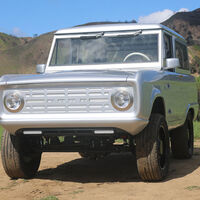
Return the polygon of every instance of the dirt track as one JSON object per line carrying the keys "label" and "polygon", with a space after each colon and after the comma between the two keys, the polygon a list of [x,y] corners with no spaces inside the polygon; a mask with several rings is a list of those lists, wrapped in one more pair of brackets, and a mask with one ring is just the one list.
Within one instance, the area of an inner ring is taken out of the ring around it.
{"label": "dirt track", "polygon": [[4,172],[1,163],[0,166],[0,174],[1,178],[0,185],[0,200],[25,200],[32,200],[30,199],[38,200],[50,196],[54,196],[61,200],[75,199],[80,200],[138,200],[155,200],[159,199],[166,200],[181,200],[185,199],[190,200],[200,200],[200,142],[196,142],[194,155],[192,159],[188,160],[176,160],[171,157],[171,163],[169,176],[164,182],[156,183],[145,183],[140,180],[137,174],[135,159],[131,154],[113,154],[102,160],[94,161],[90,161],[86,159],[81,159],[77,153],[43,153],[42,160],[39,172],[35,178],[31,180],[25,180],[21,179],[17,180],[10,180]]}

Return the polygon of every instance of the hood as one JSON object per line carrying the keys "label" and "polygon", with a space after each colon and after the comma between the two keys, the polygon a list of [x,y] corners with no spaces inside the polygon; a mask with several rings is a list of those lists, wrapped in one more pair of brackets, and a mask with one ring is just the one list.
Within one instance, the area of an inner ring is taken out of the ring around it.
{"label": "hood", "polygon": [[7,85],[16,85],[33,84],[52,83],[56,83],[71,82],[69,83],[78,82],[126,82],[128,77],[128,76],[132,75],[133,77],[134,73],[134,72],[115,71],[113,70],[87,70],[82,71],[73,71],[52,73],[44,74],[39,74],[21,75],[5,75],[0,78],[0,86]]}

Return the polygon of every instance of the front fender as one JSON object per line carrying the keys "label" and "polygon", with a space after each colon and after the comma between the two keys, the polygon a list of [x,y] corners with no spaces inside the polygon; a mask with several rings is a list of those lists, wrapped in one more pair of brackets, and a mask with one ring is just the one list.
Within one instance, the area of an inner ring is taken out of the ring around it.
{"label": "front fender", "polygon": [[148,84],[144,84],[144,85],[141,90],[140,108],[139,117],[140,117],[147,120],[149,119],[153,108],[154,103],[158,97],[163,99],[160,88],[154,85]]}

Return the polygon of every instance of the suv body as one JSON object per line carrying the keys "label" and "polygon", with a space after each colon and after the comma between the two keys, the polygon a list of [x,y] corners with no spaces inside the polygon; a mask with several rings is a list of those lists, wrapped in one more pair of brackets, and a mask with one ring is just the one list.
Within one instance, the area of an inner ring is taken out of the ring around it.
{"label": "suv body", "polygon": [[[190,75],[186,43],[183,37],[163,25],[119,24],[113,25],[99,25],[79,27],[57,31],[54,37],[47,64],[37,66],[37,71],[41,73],[36,75],[5,75],[0,78],[0,92],[2,100],[0,106],[0,123],[5,129],[3,142],[9,138],[12,144],[12,137],[18,138],[20,145],[22,140],[29,144],[30,152],[36,152],[40,153],[46,151],[77,151],[84,157],[97,158],[114,151],[132,151],[136,149],[139,176],[144,180],[162,180],[168,172],[169,137],[172,141],[172,151],[176,157],[191,157],[193,148],[193,132],[192,121],[196,118],[198,109],[197,96],[197,91],[194,77]],[[154,163],[152,169],[148,169],[152,163],[142,158],[154,155],[157,159],[157,163]],[[183,152],[179,152],[180,147],[179,140],[183,140],[189,144]],[[115,141],[120,138],[125,142],[119,146]],[[145,155],[140,153],[146,148],[151,150]],[[7,164],[6,157],[3,163],[6,170]],[[155,168],[159,171],[157,175],[153,176]],[[183,128],[187,137],[180,133]],[[59,140],[58,136],[64,136],[64,140]],[[3,145],[2,150],[9,147]],[[159,153],[156,153],[157,149],[161,149]],[[149,175],[144,174],[147,169]],[[25,178],[28,173],[23,172]],[[7,171],[8,176],[12,174]],[[156,144],[156,149],[152,148]]]}

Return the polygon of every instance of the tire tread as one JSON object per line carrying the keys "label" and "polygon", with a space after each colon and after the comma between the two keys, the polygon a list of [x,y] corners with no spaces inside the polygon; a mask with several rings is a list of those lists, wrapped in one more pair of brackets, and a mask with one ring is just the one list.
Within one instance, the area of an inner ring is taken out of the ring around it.
{"label": "tire tread", "polygon": [[36,172],[39,166],[41,155],[38,158],[34,164],[35,166],[32,168],[27,168],[23,162],[22,161],[21,157],[23,153],[20,149],[20,138],[16,136],[14,136],[10,134],[5,130],[2,135],[1,148],[1,154],[3,167],[5,171],[8,176],[14,179],[21,178],[31,178]]}
{"label": "tire tread", "polygon": [[[164,123],[165,129],[167,132],[167,136],[168,138],[168,134],[167,125],[165,121],[163,116],[159,114],[152,114],[150,121],[146,128],[138,135],[136,137],[136,154],[137,162],[138,172],[143,181],[157,181],[162,180],[166,175],[168,170],[167,168],[164,172],[159,168],[158,164],[157,151],[158,151],[156,141],[157,137],[155,133],[157,132],[157,127],[160,122]],[[169,164],[168,159],[167,157],[167,165]]]}

